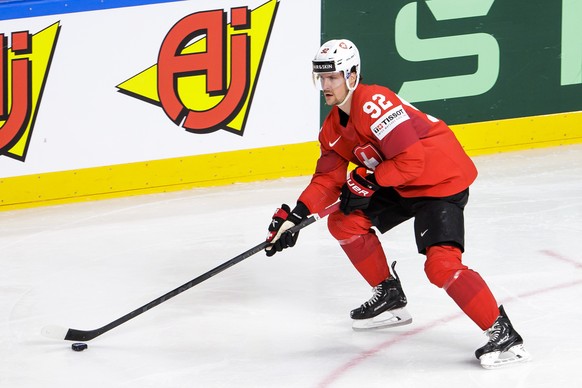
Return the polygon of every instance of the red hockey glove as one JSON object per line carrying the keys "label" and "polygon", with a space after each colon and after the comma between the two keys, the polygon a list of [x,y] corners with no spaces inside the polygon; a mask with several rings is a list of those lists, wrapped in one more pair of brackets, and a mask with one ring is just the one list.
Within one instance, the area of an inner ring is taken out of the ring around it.
{"label": "red hockey glove", "polygon": [[299,232],[291,233],[286,230],[300,223],[303,219],[309,215],[309,211],[303,203],[299,202],[292,212],[287,204],[283,204],[275,213],[268,228],[269,233],[268,233],[266,241],[272,243],[265,249],[267,256],[270,257],[286,248],[294,246],[297,240]]}
{"label": "red hockey glove", "polygon": [[364,167],[359,167],[351,172],[346,182],[341,189],[340,202],[340,210],[347,215],[355,210],[368,208],[370,202],[373,195],[380,187],[375,181],[374,175]]}

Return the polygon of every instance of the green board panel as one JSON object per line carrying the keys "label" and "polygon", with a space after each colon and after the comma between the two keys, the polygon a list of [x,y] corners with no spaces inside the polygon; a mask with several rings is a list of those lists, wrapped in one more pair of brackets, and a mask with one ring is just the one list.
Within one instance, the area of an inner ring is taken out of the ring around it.
{"label": "green board panel", "polygon": [[[576,111],[582,111],[582,0],[431,0],[421,1],[399,0],[370,0],[366,1],[322,0],[322,41],[343,37],[352,40],[360,50],[364,82],[386,85],[419,108],[452,124],[468,123]],[[328,110],[323,106],[322,115]]]}

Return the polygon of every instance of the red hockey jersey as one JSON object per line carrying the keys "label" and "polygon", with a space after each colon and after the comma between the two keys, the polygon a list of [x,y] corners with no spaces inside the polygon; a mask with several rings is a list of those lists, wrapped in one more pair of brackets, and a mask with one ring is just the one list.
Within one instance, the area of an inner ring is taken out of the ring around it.
{"label": "red hockey jersey", "polygon": [[360,84],[353,93],[349,118],[335,105],[326,118],[319,134],[321,154],[311,181],[299,198],[312,212],[317,212],[336,201],[346,179],[349,162],[373,170],[377,181],[382,186],[393,186],[402,197],[441,197],[455,194],[465,189],[476,179],[477,173],[476,167],[465,152],[452,131],[444,122],[418,110],[384,86]]}

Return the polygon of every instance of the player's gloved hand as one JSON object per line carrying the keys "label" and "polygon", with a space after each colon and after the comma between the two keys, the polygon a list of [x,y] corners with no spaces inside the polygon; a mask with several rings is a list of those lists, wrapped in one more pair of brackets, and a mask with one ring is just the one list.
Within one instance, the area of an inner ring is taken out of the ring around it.
{"label": "player's gloved hand", "polygon": [[347,215],[356,210],[368,208],[372,196],[380,187],[376,182],[374,175],[370,171],[363,167],[358,167],[350,173],[346,182],[342,187],[340,198],[340,210]]}
{"label": "player's gloved hand", "polygon": [[300,223],[303,219],[309,215],[309,211],[303,203],[298,202],[296,207],[291,212],[289,206],[285,204],[278,208],[273,216],[270,224],[268,228],[268,233],[266,241],[272,243],[265,249],[267,256],[270,257],[286,248],[294,246],[297,240],[299,232],[292,233],[287,230]]}

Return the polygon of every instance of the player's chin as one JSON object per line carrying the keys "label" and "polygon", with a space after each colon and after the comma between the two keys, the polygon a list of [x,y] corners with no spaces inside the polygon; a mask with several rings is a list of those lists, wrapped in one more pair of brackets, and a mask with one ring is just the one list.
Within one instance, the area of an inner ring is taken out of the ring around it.
{"label": "player's chin", "polygon": [[336,98],[332,95],[325,94],[324,96],[326,104],[329,105],[335,105],[337,103]]}

